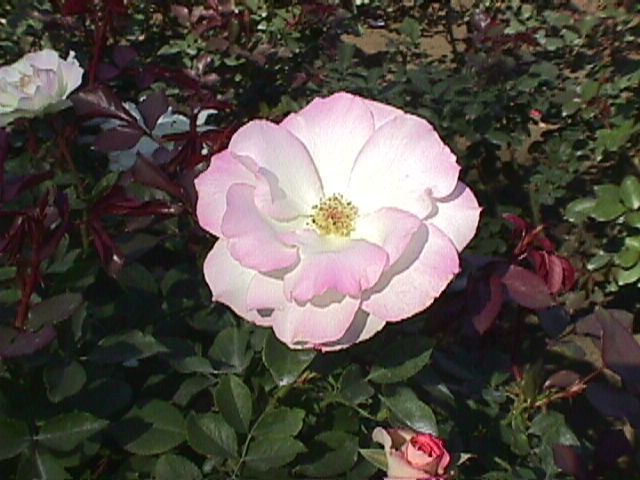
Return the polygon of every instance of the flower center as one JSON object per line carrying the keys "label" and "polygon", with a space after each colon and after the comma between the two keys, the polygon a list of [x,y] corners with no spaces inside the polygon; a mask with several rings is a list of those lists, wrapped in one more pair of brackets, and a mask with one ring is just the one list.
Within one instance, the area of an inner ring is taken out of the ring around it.
{"label": "flower center", "polygon": [[358,209],[353,203],[347,200],[340,194],[336,194],[324,199],[313,207],[313,212],[311,216],[311,222],[321,235],[330,235],[344,237],[349,237],[355,229],[355,224],[358,214]]}
{"label": "flower center", "polygon": [[33,83],[34,79],[31,75],[22,74],[20,78],[19,83],[20,88],[23,92],[27,93]]}

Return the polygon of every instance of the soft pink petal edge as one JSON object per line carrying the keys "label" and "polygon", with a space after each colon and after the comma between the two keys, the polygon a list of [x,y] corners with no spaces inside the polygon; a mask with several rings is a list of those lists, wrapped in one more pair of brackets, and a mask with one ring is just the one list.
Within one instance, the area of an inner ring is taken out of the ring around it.
{"label": "soft pink petal edge", "polygon": [[199,223],[206,230],[219,237],[222,235],[221,229],[222,219],[227,207],[226,195],[229,187],[236,183],[254,184],[255,176],[234,158],[227,149],[212,157],[208,168],[195,179],[195,187],[198,195],[196,206],[196,212]]}
{"label": "soft pink petal edge", "polygon": [[477,230],[481,209],[472,191],[463,182],[458,182],[453,192],[445,197],[436,200],[434,212],[427,217],[426,222],[437,227],[442,230],[452,241],[459,252],[471,241]]}
{"label": "soft pink petal edge", "polygon": [[344,192],[349,179],[350,172],[359,152],[374,131],[374,117],[363,98],[344,92],[339,92],[328,97],[315,99],[301,110],[286,117],[280,125],[292,133],[305,144],[311,155],[320,175],[325,196]]}
{"label": "soft pink petal edge", "polygon": [[364,295],[362,309],[389,322],[399,321],[417,314],[429,306],[444,290],[459,271],[459,263],[458,252],[450,239],[434,225],[423,225],[416,233],[404,254],[389,270],[384,273],[378,284]]}
{"label": "soft pink petal edge", "polygon": [[232,257],[244,266],[262,272],[267,272],[289,267],[298,261],[298,255],[297,248],[285,244],[279,239],[276,225],[262,215],[255,205],[254,196],[254,187],[250,185],[237,183],[229,187],[226,198],[227,207],[224,213],[221,226],[222,236],[228,240],[228,247]]}

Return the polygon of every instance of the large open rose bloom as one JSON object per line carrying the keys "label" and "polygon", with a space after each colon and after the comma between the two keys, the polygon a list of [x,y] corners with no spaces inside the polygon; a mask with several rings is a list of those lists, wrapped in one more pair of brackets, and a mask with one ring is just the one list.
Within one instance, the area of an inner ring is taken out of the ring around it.
{"label": "large open rose bloom", "polygon": [[293,348],[340,349],[370,337],[388,322],[396,322],[422,311],[438,297],[459,270],[459,252],[476,232],[480,209],[470,188],[458,181],[459,169],[455,157],[428,122],[395,108],[346,93],[338,93],[326,98],[319,98],[278,124],[255,119],[236,131],[227,149],[214,156],[208,169],[196,179],[198,220],[204,228],[220,238],[204,262],[204,273],[215,300],[226,304],[242,317],[258,325],[271,327],[279,339]]}
{"label": "large open rose bloom", "polygon": [[30,118],[35,116],[60,110],[71,104],[67,99],[68,95],[79,86],[82,80],[83,70],[71,52],[66,60],[62,60],[56,51],[46,49],[41,51],[27,54],[13,64],[0,67],[0,127],[4,127],[17,118]]}

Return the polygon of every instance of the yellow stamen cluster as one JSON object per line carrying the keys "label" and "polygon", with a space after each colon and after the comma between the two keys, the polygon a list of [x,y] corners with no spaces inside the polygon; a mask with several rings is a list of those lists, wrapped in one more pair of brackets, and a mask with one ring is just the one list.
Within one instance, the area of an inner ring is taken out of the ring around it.
{"label": "yellow stamen cluster", "polygon": [[311,223],[318,231],[321,235],[330,235],[342,237],[349,237],[355,229],[355,224],[358,214],[358,209],[353,203],[347,200],[340,194],[334,194],[313,207],[313,212],[311,216]]}

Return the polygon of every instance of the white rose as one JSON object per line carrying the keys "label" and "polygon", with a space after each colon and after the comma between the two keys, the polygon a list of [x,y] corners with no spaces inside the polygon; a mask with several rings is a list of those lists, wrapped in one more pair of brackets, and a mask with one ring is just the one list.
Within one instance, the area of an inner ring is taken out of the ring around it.
{"label": "white rose", "polygon": [[71,52],[66,60],[62,60],[56,51],[48,49],[27,54],[15,63],[0,68],[0,128],[7,125],[17,118],[29,118],[63,109],[70,105],[68,95],[79,86],[82,80],[83,70]]}

